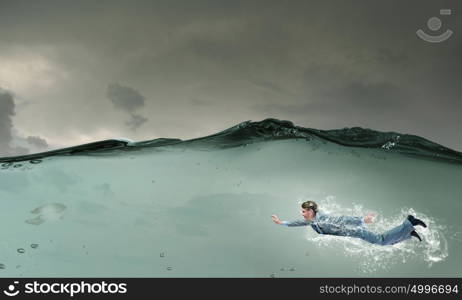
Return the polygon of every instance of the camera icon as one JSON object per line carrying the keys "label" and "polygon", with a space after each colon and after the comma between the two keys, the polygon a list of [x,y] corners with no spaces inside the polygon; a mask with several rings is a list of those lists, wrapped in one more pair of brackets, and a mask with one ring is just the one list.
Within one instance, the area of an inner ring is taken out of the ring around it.
{"label": "camera icon", "polygon": [[[439,35],[434,36],[434,35],[427,34],[426,32],[421,29],[419,29],[416,33],[418,37],[425,41],[433,43],[439,43],[444,41],[448,39],[453,33],[453,31],[448,29],[443,33]],[[442,23],[441,19],[437,17],[431,17],[427,22],[427,27],[431,30],[435,32],[441,29]],[[440,11],[440,15],[451,15],[451,9],[441,9]]]}
{"label": "camera icon", "polygon": [[4,294],[8,296],[15,296],[19,294],[19,290],[16,290],[15,292],[15,285],[19,283],[18,281],[14,281],[14,284],[10,284],[8,287],[8,289],[3,291]]}

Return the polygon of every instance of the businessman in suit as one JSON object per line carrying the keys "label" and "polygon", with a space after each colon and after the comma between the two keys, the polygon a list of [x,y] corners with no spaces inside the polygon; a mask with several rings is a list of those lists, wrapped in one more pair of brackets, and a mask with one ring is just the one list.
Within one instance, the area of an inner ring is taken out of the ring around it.
{"label": "businessman in suit", "polygon": [[415,230],[414,226],[418,225],[420,226],[427,227],[425,223],[411,215],[406,218],[402,224],[392,229],[381,234],[375,233],[367,230],[364,225],[372,222],[372,218],[376,215],[372,213],[367,214],[364,218],[360,217],[342,216],[333,216],[318,210],[317,204],[313,201],[307,201],[301,204],[301,213],[304,219],[289,222],[280,220],[277,215],[272,215],[272,219],[274,223],[291,227],[296,226],[310,226],[319,234],[343,236],[360,238],[368,242],[380,245],[392,245],[403,241],[409,239],[413,236],[422,241],[420,237]]}

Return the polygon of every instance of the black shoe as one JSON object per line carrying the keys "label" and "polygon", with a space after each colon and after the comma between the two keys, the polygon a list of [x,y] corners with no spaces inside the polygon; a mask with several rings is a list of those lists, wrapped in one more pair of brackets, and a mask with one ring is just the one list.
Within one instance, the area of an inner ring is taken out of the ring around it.
{"label": "black shoe", "polygon": [[422,240],[420,236],[418,235],[416,231],[412,231],[410,234],[410,235],[415,237],[419,239],[421,243]]}
{"label": "black shoe", "polygon": [[418,225],[420,225],[426,228],[427,226],[422,220],[418,219],[411,215],[409,215],[407,219],[410,221],[413,226]]}

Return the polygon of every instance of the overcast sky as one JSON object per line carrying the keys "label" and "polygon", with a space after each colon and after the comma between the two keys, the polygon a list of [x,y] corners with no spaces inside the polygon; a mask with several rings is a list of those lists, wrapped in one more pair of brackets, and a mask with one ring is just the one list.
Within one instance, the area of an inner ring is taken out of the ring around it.
{"label": "overcast sky", "polygon": [[[358,126],[384,131],[393,131],[418,135],[462,152],[462,1],[389,1],[228,1],[132,1],[14,1],[0,0],[0,157],[39,152],[105,139],[123,137],[138,141],[163,137],[188,139],[215,133],[247,120],[259,121],[269,117],[293,121],[295,125],[320,129],[331,129]],[[428,43],[415,34],[419,28],[436,37],[449,29],[454,32],[449,39],[440,43]],[[443,22],[439,30],[431,30],[427,24],[430,17],[437,17]],[[451,9],[451,15],[439,15],[442,8]]]}

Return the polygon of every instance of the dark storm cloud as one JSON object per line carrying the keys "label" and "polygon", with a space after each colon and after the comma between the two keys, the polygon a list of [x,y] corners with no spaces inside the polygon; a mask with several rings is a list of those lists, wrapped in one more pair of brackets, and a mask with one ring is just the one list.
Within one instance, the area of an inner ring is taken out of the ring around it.
{"label": "dark storm cloud", "polygon": [[46,149],[48,146],[48,144],[46,140],[38,136],[28,136],[26,139],[27,142],[31,144],[40,149]]}
{"label": "dark storm cloud", "polygon": [[148,120],[148,119],[140,115],[132,114],[131,115],[131,119],[125,123],[125,124],[133,130],[135,130],[137,129]]}
{"label": "dark storm cloud", "polygon": [[118,83],[108,85],[107,96],[112,102],[116,108],[124,111],[130,113],[131,119],[124,123],[132,130],[136,130],[143,124],[148,121],[148,119],[139,114],[135,114],[134,111],[142,108],[145,104],[145,97],[139,92],[133,88],[126,86],[119,85]]}
{"label": "dark storm cloud", "polygon": [[15,104],[13,95],[9,92],[4,90],[0,87],[0,157],[5,156],[21,155],[28,154],[29,150],[23,147],[19,146],[11,146],[10,143],[12,142],[13,136],[12,132],[13,126],[12,118],[15,114]]}
{"label": "dark storm cloud", "polygon": [[117,83],[113,84],[109,84],[107,91],[107,97],[109,98],[116,108],[124,111],[131,112],[144,106],[145,104],[145,97],[136,90],[130,87],[120,85]]}
{"label": "dark storm cloud", "polygon": [[12,140],[12,128],[13,126],[12,121],[12,117],[15,113],[14,110],[15,106],[12,95],[6,91],[5,91],[0,88],[0,155],[4,154],[9,155],[11,152],[10,145],[9,145]]}

